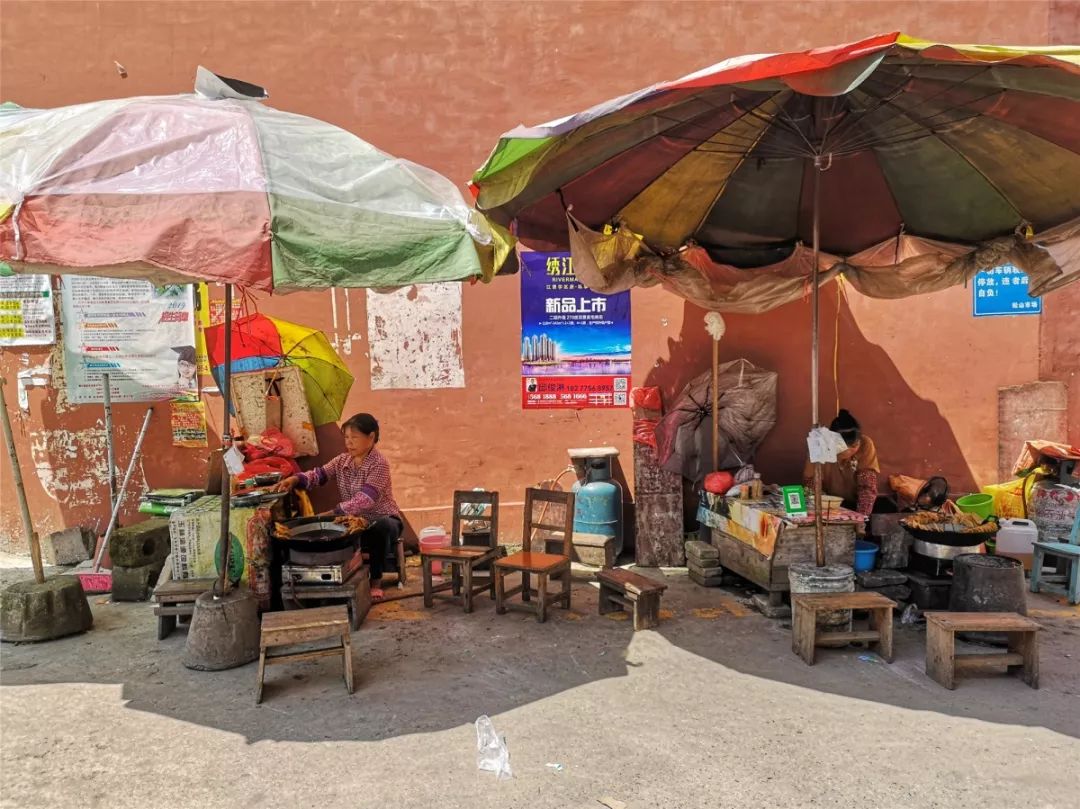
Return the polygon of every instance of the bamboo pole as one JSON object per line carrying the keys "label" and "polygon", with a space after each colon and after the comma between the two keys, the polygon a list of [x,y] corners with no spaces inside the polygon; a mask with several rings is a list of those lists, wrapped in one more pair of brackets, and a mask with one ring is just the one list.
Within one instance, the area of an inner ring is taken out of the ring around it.
{"label": "bamboo pole", "polygon": [[719,342],[715,337],[712,342],[712,399],[711,403],[712,417],[712,471],[717,471],[719,467],[719,394],[718,390]]}
{"label": "bamboo pole", "polygon": [[39,539],[32,522],[23,480],[17,454],[12,427],[6,404],[6,398],[4,394],[5,380],[0,379],[0,411],[2,411],[2,426],[9,459],[12,467],[13,479],[20,508],[24,531],[29,548],[36,582],[40,584],[45,582]]}
{"label": "bamboo pole", "polygon": [[110,510],[115,513],[115,508],[117,493],[117,482],[115,472],[115,451],[110,377],[108,373],[103,373],[103,402],[105,423],[107,458],[107,472],[110,497]]}
{"label": "bamboo pole", "polygon": [[[224,452],[228,451],[232,446],[231,425],[231,390],[232,298],[233,292],[231,284],[225,284],[224,326],[224,366],[222,374],[221,392],[223,399],[223,417],[222,444]],[[218,593],[223,596],[227,593],[230,585],[228,573],[230,560],[231,541],[229,527],[232,476],[223,460],[222,469],[222,484],[220,517],[221,523],[219,540],[222,547],[222,561],[218,584]]]}
{"label": "bamboo pole", "polygon": [[96,553],[92,572],[98,572],[114,531],[118,523],[119,513],[140,455],[142,446],[146,436],[153,413],[153,407],[148,407],[134,446],[131,457],[111,510],[108,526],[103,539]]}

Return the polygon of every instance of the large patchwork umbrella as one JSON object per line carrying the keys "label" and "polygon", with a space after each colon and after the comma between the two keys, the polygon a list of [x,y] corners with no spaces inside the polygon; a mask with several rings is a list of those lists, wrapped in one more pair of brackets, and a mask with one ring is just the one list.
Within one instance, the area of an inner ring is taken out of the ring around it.
{"label": "large patchwork umbrella", "polygon": [[[301,372],[301,377],[314,425],[336,422],[340,417],[348,394],[353,382],[353,377],[322,331],[260,314],[255,314],[233,320],[231,324],[231,355],[230,371],[234,373],[261,370],[284,366],[296,366]],[[204,330],[208,356],[212,373],[219,385],[223,385],[226,357],[224,340],[225,325],[216,325]]]}
{"label": "large patchwork umbrella", "polygon": [[[841,272],[867,296],[897,298],[967,282],[978,270],[1012,262],[1030,274],[1030,294],[1041,294],[1080,277],[1080,47],[1024,48],[938,44],[890,33],[859,42],[802,52],[735,57],[674,81],[663,82],[545,124],[506,132],[471,182],[478,208],[515,231],[522,243],[539,248],[570,243],[579,280],[600,293],[658,284],[712,310],[759,312],[799,299],[811,286],[814,320],[811,355],[812,421],[818,425],[818,286]],[[818,559],[824,558],[819,519]]]}

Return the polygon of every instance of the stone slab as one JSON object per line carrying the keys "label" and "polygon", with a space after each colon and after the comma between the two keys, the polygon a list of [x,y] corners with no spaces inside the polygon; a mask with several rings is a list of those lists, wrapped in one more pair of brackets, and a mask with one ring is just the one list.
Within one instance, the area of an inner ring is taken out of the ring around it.
{"label": "stone slab", "polygon": [[51,533],[41,539],[40,544],[43,561],[48,565],[76,565],[90,558],[87,541],[87,534],[92,545],[93,541],[93,532],[81,527],[75,527]]}
{"label": "stone slab", "polygon": [[856,578],[858,585],[865,589],[874,589],[889,586],[904,585],[907,581],[907,575],[896,570],[886,569],[881,569],[857,573]]}
{"label": "stone slab", "polygon": [[770,606],[768,595],[763,593],[756,593],[751,598],[753,606],[769,619],[783,619],[791,617],[791,609],[789,605],[785,604],[778,606]]}
{"label": "stone slab", "polygon": [[161,563],[131,567],[114,565],[112,569],[112,582],[111,597],[113,601],[147,601],[153,592],[153,587],[163,567],[163,559]]}
{"label": "stone slab", "polygon": [[720,576],[703,577],[692,570],[689,573],[689,578],[700,586],[709,587],[717,587],[722,585],[724,577]]}
{"label": "stone slab", "polygon": [[92,627],[93,617],[81,584],[77,578],[70,576],[56,576],[40,584],[34,581],[24,581],[13,584],[0,593],[0,640],[8,642],[31,642],[49,640],[83,632]]}
{"label": "stone slab", "polygon": [[719,550],[715,547],[707,543],[700,540],[693,540],[685,543],[685,551],[688,557],[695,557],[700,560],[715,559],[719,560]]}
{"label": "stone slab", "polygon": [[689,572],[693,573],[700,577],[705,578],[722,576],[724,571],[720,565],[705,566],[689,563],[687,566]]}

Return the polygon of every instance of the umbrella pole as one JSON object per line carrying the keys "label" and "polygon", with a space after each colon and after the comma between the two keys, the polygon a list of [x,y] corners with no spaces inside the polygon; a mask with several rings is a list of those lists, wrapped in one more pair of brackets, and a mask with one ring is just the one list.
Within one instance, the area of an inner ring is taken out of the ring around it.
{"label": "umbrella pole", "polygon": [[[223,453],[228,451],[232,446],[231,425],[231,341],[232,313],[232,284],[225,284],[224,326],[224,353],[225,359],[222,377],[221,391],[223,399],[223,424],[222,439]],[[220,541],[222,548],[222,559],[218,590],[221,595],[226,595],[230,584],[228,573],[229,568],[231,544],[229,526],[232,477],[224,461],[222,467],[222,476]]]}
{"label": "umbrella pole", "polygon": [[711,403],[712,417],[712,471],[718,471],[719,467],[719,417],[718,406],[719,402],[718,383],[719,349],[719,341],[713,338],[712,345],[712,399]]}
{"label": "umbrella pole", "polygon": [[0,380],[0,407],[4,437],[12,469],[12,477],[14,482],[25,534],[30,550],[32,563],[36,582],[40,584],[45,583],[38,533],[34,530],[16,449],[11,422],[7,409],[4,391],[5,380]]}
{"label": "umbrella pole", "polygon": [[[812,279],[811,299],[812,303],[811,389],[812,407],[812,420],[814,428],[820,427],[819,399],[820,297],[819,285],[820,281],[819,255],[820,243],[820,187],[821,157],[815,155],[813,169]],[[824,528],[821,505],[822,495],[823,467],[819,462],[813,465],[813,481],[815,512],[814,518],[816,561],[818,567],[825,566],[825,551]]]}

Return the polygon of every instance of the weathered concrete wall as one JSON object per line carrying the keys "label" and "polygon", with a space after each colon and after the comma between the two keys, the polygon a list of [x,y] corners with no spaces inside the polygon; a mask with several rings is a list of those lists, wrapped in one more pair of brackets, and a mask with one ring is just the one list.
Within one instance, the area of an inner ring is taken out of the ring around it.
{"label": "weathered concrete wall", "polygon": [[[1058,2],[982,2],[448,3],[296,3],[6,2],[0,20],[0,98],[31,106],[53,106],[116,96],[189,91],[197,64],[268,86],[274,106],[335,122],[379,146],[465,182],[502,132],[519,123],[547,120],[663,78],[674,77],[738,53],[809,47],[896,29],[938,40],[1022,43],[1080,40],[1074,6]],[[502,490],[505,503],[519,501],[522,487],[557,473],[567,463],[563,447],[613,443],[623,451],[624,469],[630,469],[630,415],[595,412],[522,413],[518,393],[519,308],[517,279],[462,288],[460,346],[427,371],[409,362],[399,329],[370,327],[367,294],[341,291],[257,300],[260,310],[323,328],[339,345],[357,379],[347,409],[376,412],[385,424],[383,446],[393,462],[398,498],[416,527],[447,518],[451,489],[481,485]],[[1038,379],[1040,326],[1038,318],[971,319],[969,291],[958,290],[904,302],[871,301],[854,294],[839,309],[839,390],[877,440],[887,469],[917,474],[941,470],[960,487],[996,477],[997,388]],[[106,517],[100,407],[69,408],[54,390],[32,389],[29,413],[17,423],[19,450],[40,532]],[[763,448],[759,461],[768,477],[792,479],[798,474],[810,412],[807,373],[809,311],[801,302],[761,318],[731,317],[722,357],[744,356],[781,374],[780,423]],[[634,292],[634,379],[657,383],[670,395],[709,364],[701,311],[658,290]],[[202,481],[203,453],[170,447],[167,408],[160,405],[135,482],[161,486]],[[1042,322],[1043,365],[1058,373],[1075,373],[1075,335],[1062,337],[1078,308],[1074,296]],[[823,411],[833,408],[832,352],[837,297],[831,289],[824,297]],[[144,407],[118,406],[119,458],[126,461]],[[0,537],[18,536],[18,519],[4,466]],[[4,353],[4,375],[46,363],[48,350]],[[436,310],[420,340],[454,331]],[[386,389],[406,378],[452,386]],[[326,453],[341,447],[332,427],[319,435]],[[512,506],[503,519],[511,533],[520,517]],[[215,425],[220,425],[220,399],[208,398]]]}

